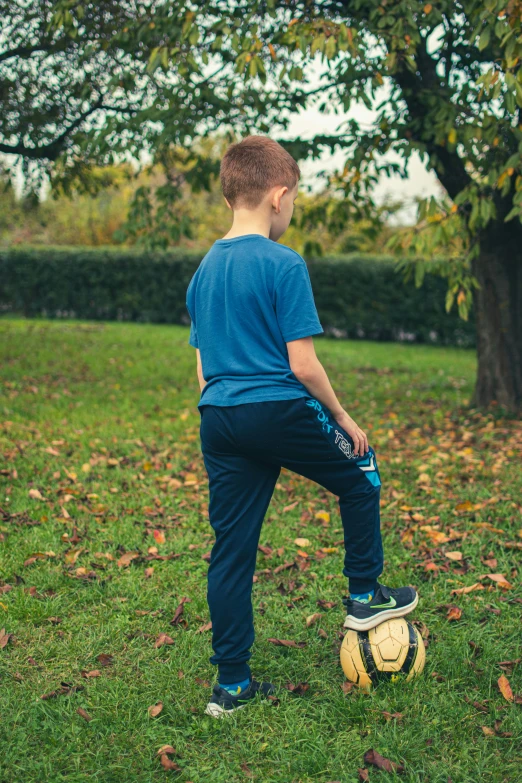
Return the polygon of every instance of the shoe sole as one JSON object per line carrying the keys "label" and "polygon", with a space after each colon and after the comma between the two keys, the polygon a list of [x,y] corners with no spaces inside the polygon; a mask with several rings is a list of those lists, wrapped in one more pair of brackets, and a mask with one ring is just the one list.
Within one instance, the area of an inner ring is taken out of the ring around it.
{"label": "shoe sole", "polygon": [[227,710],[218,704],[214,703],[208,703],[204,713],[218,719],[236,712],[237,711],[249,705],[246,704],[241,705],[230,710]]}
{"label": "shoe sole", "polygon": [[416,595],[414,601],[404,607],[386,610],[364,620],[359,620],[351,615],[347,615],[343,627],[358,631],[366,631],[371,629],[390,619],[399,618],[409,613],[414,610],[418,603],[418,595]]}

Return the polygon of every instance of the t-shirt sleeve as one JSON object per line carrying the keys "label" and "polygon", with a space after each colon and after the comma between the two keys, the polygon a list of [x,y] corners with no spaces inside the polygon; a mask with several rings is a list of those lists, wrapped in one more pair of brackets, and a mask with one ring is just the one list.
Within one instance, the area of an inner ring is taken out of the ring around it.
{"label": "t-shirt sleeve", "polygon": [[190,334],[189,337],[188,343],[192,346],[199,349],[199,345],[196,327],[193,321],[191,320]]}
{"label": "t-shirt sleeve", "polygon": [[318,316],[307,266],[303,259],[302,263],[297,264],[284,274],[277,285],[275,293],[275,309],[277,319],[284,341],[288,342],[308,336],[319,334],[324,332]]}

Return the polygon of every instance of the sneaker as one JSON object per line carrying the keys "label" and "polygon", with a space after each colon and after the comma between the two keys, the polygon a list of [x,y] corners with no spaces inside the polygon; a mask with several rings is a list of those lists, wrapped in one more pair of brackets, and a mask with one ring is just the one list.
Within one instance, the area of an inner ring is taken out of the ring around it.
{"label": "sneaker", "polygon": [[389,619],[401,617],[409,613],[418,605],[418,595],[412,587],[405,587],[394,589],[378,583],[373,599],[367,603],[351,599],[350,597],[342,599],[347,611],[344,627],[359,631],[366,631]]}
{"label": "sneaker", "polygon": [[218,685],[214,685],[212,696],[205,710],[205,713],[216,718],[220,718],[246,706],[255,699],[257,695],[265,698],[275,693],[275,686],[270,683],[266,682],[261,683],[251,678],[249,686],[239,694],[234,695]]}

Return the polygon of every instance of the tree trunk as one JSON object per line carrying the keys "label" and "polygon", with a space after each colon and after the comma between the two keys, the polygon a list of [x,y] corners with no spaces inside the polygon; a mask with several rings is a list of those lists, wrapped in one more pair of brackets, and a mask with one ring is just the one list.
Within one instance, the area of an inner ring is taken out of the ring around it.
{"label": "tree trunk", "polygon": [[522,407],[522,230],[515,218],[511,223],[494,225],[481,240],[481,252],[473,264],[473,271],[481,287],[473,294],[477,328],[478,374],[472,404],[482,408],[494,402],[514,412]]}

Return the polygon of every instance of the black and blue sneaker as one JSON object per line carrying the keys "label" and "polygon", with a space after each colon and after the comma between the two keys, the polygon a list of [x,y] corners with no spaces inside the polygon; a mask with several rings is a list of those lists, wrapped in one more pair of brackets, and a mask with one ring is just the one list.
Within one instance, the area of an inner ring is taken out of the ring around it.
{"label": "black and blue sneaker", "polygon": [[246,706],[250,703],[255,700],[258,695],[262,698],[266,698],[274,694],[276,690],[274,685],[265,681],[261,683],[251,678],[248,687],[244,690],[237,694],[233,694],[216,684],[213,689],[212,696],[205,710],[205,713],[216,718],[220,718]]}
{"label": "black and blue sneaker", "polygon": [[366,602],[353,599],[349,597],[341,599],[347,611],[344,627],[359,631],[367,631],[387,620],[401,617],[409,613],[418,605],[418,595],[412,587],[390,588],[378,583],[372,599]]}

